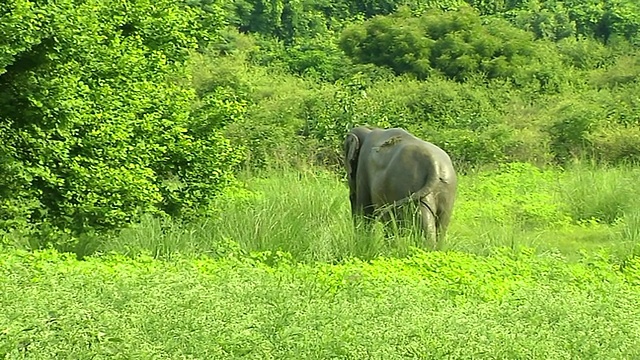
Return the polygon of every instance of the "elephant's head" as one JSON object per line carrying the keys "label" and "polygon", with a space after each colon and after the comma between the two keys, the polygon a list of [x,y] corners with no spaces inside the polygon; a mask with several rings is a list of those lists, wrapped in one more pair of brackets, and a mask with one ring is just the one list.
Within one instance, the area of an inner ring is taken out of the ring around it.
{"label": "elephant's head", "polygon": [[371,127],[354,127],[346,136],[344,143],[344,163],[347,173],[348,181],[351,193],[351,194],[355,194],[356,179],[358,160],[361,147],[367,135],[371,132]]}

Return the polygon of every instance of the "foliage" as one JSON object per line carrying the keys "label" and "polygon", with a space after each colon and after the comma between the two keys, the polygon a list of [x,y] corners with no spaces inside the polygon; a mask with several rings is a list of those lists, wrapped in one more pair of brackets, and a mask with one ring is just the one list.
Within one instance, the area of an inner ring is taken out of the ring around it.
{"label": "foliage", "polygon": [[[506,21],[492,18],[483,20],[473,9],[464,7],[457,11],[432,10],[417,18],[406,11],[401,11],[387,17],[379,16],[367,21],[361,25],[355,25],[345,30],[340,41],[341,48],[356,61],[391,67],[397,74],[412,73],[422,80],[436,71],[458,81],[466,81],[478,73],[489,79],[498,78],[514,78],[517,82],[538,80],[544,90],[551,85],[546,82],[556,80],[540,77],[543,69],[556,66],[542,47],[533,42],[529,33],[510,26]],[[539,73],[534,76],[529,71]]]}
{"label": "foliage", "polygon": [[[17,0],[2,5],[0,53],[0,164],[3,174],[0,184],[0,229],[31,224],[39,229],[50,228],[72,235],[117,229],[137,219],[141,213],[161,211],[177,216],[187,216],[208,203],[232,178],[230,171],[239,157],[215,128],[218,124],[202,125],[202,114],[191,117],[189,111],[194,98],[193,92],[177,83],[174,79],[184,76],[184,62],[202,39],[209,37],[217,28],[202,28],[211,15],[213,26],[220,13],[205,14],[175,1],[100,1],[40,3]],[[230,99],[231,109],[217,108],[218,117],[233,116],[237,104]],[[217,106],[225,101],[226,93],[205,99],[209,105]]]}
{"label": "foliage", "polygon": [[[354,125],[399,126],[446,149],[462,174],[505,162],[530,162],[539,165],[568,164],[578,158],[611,164],[639,161],[638,82],[640,67],[637,52],[639,6],[631,0],[582,1],[386,0],[359,1],[263,0],[190,0],[183,2],[136,0],[39,3],[13,0],[0,5],[0,102],[0,171],[7,175],[0,181],[0,228],[37,228],[31,244],[57,243],[90,244],[103,232],[120,228],[148,213],[188,220],[221,204],[213,199],[232,184],[239,169],[252,172],[283,165],[320,164],[341,172],[341,145],[345,132]],[[519,214],[534,228],[549,214]],[[506,228],[505,237],[518,233],[520,227]],[[573,214],[574,221],[590,221]]]}
{"label": "foliage", "polygon": [[[286,168],[246,174],[247,189],[229,188],[216,200],[215,207],[219,210],[214,216],[185,224],[147,215],[141,223],[123,231],[109,243],[88,246],[87,250],[109,253],[113,252],[134,256],[145,254],[168,259],[181,255],[223,257],[231,253],[246,255],[256,251],[287,252],[296,261],[313,263],[319,261],[332,263],[355,257],[365,260],[379,256],[406,257],[412,253],[412,247],[424,247],[419,232],[393,233],[385,235],[381,226],[376,225],[371,235],[354,231],[348,199],[348,190],[343,176],[321,168],[303,168],[296,171]],[[526,163],[514,163],[493,169],[459,175],[458,193],[448,237],[442,249],[485,255],[497,247],[507,246],[513,248],[531,247],[540,253],[554,251],[570,257],[604,248],[623,259],[629,256],[639,244],[634,237],[637,229],[637,191],[632,185],[639,172],[626,167],[603,169],[583,167],[562,171],[558,169],[541,169]],[[29,249],[28,242],[18,237],[6,237],[4,243]]]}
{"label": "foliage", "polygon": [[574,37],[567,37],[558,42],[558,50],[564,63],[579,69],[585,70],[602,68],[610,63],[613,54],[611,50],[593,38],[583,37],[576,38]]}
{"label": "foliage", "polygon": [[[10,0],[0,3],[0,232],[0,357],[77,358],[106,357],[397,358],[401,357],[590,358],[638,358],[638,308],[640,216],[636,168],[625,164],[640,160],[640,111],[639,2],[632,0],[493,1],[481,0],[185,0],[126,0],[44,1]],[[461,183],[444,251],[422,253],[423,240],[415,233],[384,233],[378,223],[369,234],[353,228],[341,163],[341,141],[350,127],[362,124],[403,127],[445,149],[455,161]],[[76,252],[72,254],[33,250],[48,245]],[[570,165],[579,159],[593,167]]]}
{"label": "foliage", "polygon": [[454,10],[464,7],[472,7],[484,16],[495,15],[507,18],[519,27],[532,32],[539,38],[558,40],[576,35],[595,37],[606,42],[616,37],[623,37],[629,40],[637,39],[640,21],[638,3],[633,0],[590,0],[536,1],[438,0],[423,1],[413,0],[377,0],[357,1],[347,0],[325,1],[261,0],[234,0],[227,4],[227,15],[230,23],[244,31],[273,36],[288,42],[296,38],[312,36],[329,28],[340,28],[351,19],[358,18],[368,19],[380,15],[390,15],[405,6],[414,13],[421,14],[435,9],[446,10]]}
{"label": "foliage", "polygon": [[634,177],[638,175],[638,170],[627,166],[613,168],[609,167],[602,167],[594,170],[593,166],[578,165],[571,168],[571,176],[566,179],[561,194],[563,201],[566,205],[568,211],[572,218],[578,221],[594,220],[602,223],[613,224],[621,220],[626,214],[631,215],[635,212],[635,205],[633,201],[640,193],[634,183]]}
{"label": "foliage", "polygon": [[0,300],[0,355],[6,358],[176,357],[320,358],[372,356],[393,359],[411,356],[433,358],[473,358],[480,352],[490,357],[598,357],[635,358],[640,351],[634,339],[640,335],[637,304],[640,269],[638,258],[629,259],[623,267],[610,261],[605,254],[586,256],[574,264],[556,255],[536,256],[527,249],[520,251],[495,251],[491,256],[482,257],[456,252],[418,253],[408,259],[380,258],[370,262],[351,260],[338,265],[322,264],[308,265],[292,263],[285,253],[259,253],[249,257],[233,257],[221,260],[177,258],[174,262],[162,262],[143,256],[132,260],[115,255],[78,261],[69,256],[51,251],[26,252],[0,252],[0,281],[3,291]]}
{"label": "foliage", "polygon": [[[603,7],[593,2],[538,2],[434,1],[430,2],[390,1],[361,3],[281,0],[268,3],[252,0],[230,4],[230,18],[241,33],[229,29],[227,40],[215,47],[226,52],[210,60],[241,81],[229,84],[233,90],[244,92],[252,101],[247,117],[230,125],[233,142],[246,145],[249,166],[267,167],[276,163],[305,161],[334,166],[339,164],[341,139],[349,127],[360,124],[404,127],[450,152],[458,165],[467,168],[507,161],[531,161],[539,164],[566,163],[577,157],[588,157],[611,163],[637,160],[634,114],[638,113],[634,98],[639,70],[632,31],[611,31],[607,41],[601,36],[607,25],[605,12],[625,13],[624,27],[633,23],[634,5],[624,1],[606,2]],[[316,21],[313,30],[301,26]],[[270,91],[264,90],[266,82],[271,82]],[[294,33],[278,30],[298,28]],[[244,63],[226,67],[227,62]]]}
{"label": "foliage", "polygon": [[570,16],[561,2],[555,8],[551,9],[546,8],[528,9],[521,9],[515,12],[513,23],[517,26],[528,31],[532,32],[537,39],[547,39],[555,41],[559,41],[565,39],[572,39],[576,34],[576,24],[571,20]]}
{"label": "foliage", "polygon": [[501,15],[509,18],[520,27],[533,32],[539,38],[558,40],[575,35],[594,37],[606,43],[617,37],[625,38],[632,41],[637,41],[638,31],[640,27],[640,8],[637,2],[630,0],[594,0],[532,1],[505,1],[497,2],[481,0],[466,0],[483,15]]}
{"label": "foliage", "polygon": [[409,6],[418,12],[433,8],[452,9],[464,3],[463,0],[444,0],[428,1],[406,0],[369,0],[365,1],[337,0],[332,1],[322,0],[232,0],[227,5],[227,15],[229,23],[243,32],[248,32],[271,36],[290,44],[299,39],[313,38],[328,31],[340,30],[349,22],[355,19],[368,18],[378,15],[387,15],[392,13],[402,6]]}

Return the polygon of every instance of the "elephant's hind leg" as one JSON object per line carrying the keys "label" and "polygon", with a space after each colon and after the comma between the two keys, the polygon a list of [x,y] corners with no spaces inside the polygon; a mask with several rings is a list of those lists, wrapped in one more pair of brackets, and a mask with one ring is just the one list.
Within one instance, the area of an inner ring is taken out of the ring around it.
{"label": "elephant's hind leg", "polygon": [[447,236],[447,232],[452,216],[454,200],[455,200],[455,188],[451,188],[441,194],[447,194],[442,196],[438,200],[439,205],[437,211],[437,238],[438,244],[443,244]]}
{"label": "elephant's hind leg", "polygon": [[432,195],[429,195],[420,201],[420,216],[422,224],[422,228],[426,239],[426,245],[435,250],[438,242],[437,234],[437,230],[436,223],[437,225],[436,212],[434,202],[430,202],[428,198]]}

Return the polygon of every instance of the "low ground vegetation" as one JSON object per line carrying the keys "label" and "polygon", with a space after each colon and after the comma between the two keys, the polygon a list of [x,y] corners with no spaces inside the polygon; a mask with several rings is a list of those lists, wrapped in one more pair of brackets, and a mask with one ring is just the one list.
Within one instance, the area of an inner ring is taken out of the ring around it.
{"label": "low ground vegetation", "polygon": [[49,251],[0,253],[0,307],[0,354],[9,359],[28,358],[106,357],[115,358],[324,358],[495,358],[634,358],[640,355],[637,299],[640,294],[640,263],[636,258],[619,267],[603,255],[592,255],[570,264],[557,253],[538,255],[527,249],[515,251],[496,250],[486,258],[460,252],[420,252],[407,259],[382,258],[369,262],[350,260],[338,265],[324,264],[309,265],[259,252],[248,258],[178,258],[169,263],[146,257],[129,258],[115,255],[78,261],[72,256]]}
{"label": "low ground vegetation", "polygon": [[440,252],[420,251],[420,237],[404,234],[385,237],[379,227],[368,239],[358,235],[352,227],[345,183],[331,171],[314,168],[275,171],[249,175],[247,189],[231,191],[218,199],[219,214],[202,222],[180,223],[150,216],[106,242],[88,245],[93,254],[78,260],[75,254],[36,250],[31,237],[14,237],[0,251],[0,304],[5,311],[0,316],[0,353],[9,358],[37,357],[44,358],[106,356],[114,357],[207,356],[226,358],[251,357],[406,357],[429,358],[526,357],[551,356],[555,358],[594,357],[630,358],[640,355],[640,348],[634,340],[640,333],[635,304],[640,290],[640,236],[635,181],[638,169],[626,167],[597,168],[581,165],[568,170],[539,168],[523,163],[461,176],[460,196],[448,240]]}

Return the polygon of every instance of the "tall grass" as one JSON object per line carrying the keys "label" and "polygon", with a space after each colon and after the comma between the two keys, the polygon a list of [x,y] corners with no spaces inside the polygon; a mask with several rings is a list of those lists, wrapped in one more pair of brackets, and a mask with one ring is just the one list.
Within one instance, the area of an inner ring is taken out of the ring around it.
{"label": "tall grass", "polygon": [[403,256],[410,254],[413,247],[422,246],[422,239],[416,236],[416,232],[402,233],[385,232],[381,224],[376,224],[368,231],[354,227],[348,202],[348,190],[342,180],[333,173],[316,169],[312,171],[275,171],[266,176],[257,176],[247,180],[249,192],[239,196],[233,193],[222,196],[217,205],[221,211],[217,217],[186,225],[177,225],[169,221],[148,217],[139,224],[122,232],[119,237],[104,245],[101,250],[136,255],[140,253],[147,253],[157,257],[170,257],[173,253],[201,254],[221,256],[234,251],[240,251],[248,254],[252,252],[279,251],[290,253],[298,260],[332,262],[354,257],[371,259],[380,255]]}
{"label": "tall grass", "polygon": [[594,166],[576,165],[571,168],[561,190],[562,201],[565,205],[568,213],[573,219],[586,221],[593,219],[603,223],[612,224],[621,219],[628,213],[640,208],[638,201],[640,197],[640,186],[637,185],[640,178],[640,169],[627,166],[621,167],[611,167],[595,168]]}
{"label": "tall grass", "polygon": [[[353,257],[371,259],[380,255],[402,257],[411,254],[413,247],[425,247],[422,239],[415,234],[386,233],[378,223],[370,233],[354,229],[349,208],[347,187],[338,174],[319,169],[306,170],[279,170],[246,179],[248,191],[228,193],[218,199],[219,216],[184,225],[154,218],[147,218],[135,227],[125,230],[115,239],[104,244],[100,250],[135,255],[145,253],[158,257],[170,257],[174,254],[202,254],[217,257],[239,252],[249,254],[256,252],[289,253],[295,260],[309,262],[334,262]],[[632,185],[640,170],[632,167],[600,168],[581,166],[566,170],[554,169],[541,170],[527,164],[511,164],[492,170],[461,176],[458,196],[447,240],[440,248],[445,251],[453,250],[485,255],[490,253],[497,247],[521,248],[531,246],[540,252],[557,251],[568,256],[577,256],[583,251],[595,251],[604,247],[623,258],[638,250],[640,238],[640,205],[637,200],[640,192]]]}

